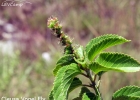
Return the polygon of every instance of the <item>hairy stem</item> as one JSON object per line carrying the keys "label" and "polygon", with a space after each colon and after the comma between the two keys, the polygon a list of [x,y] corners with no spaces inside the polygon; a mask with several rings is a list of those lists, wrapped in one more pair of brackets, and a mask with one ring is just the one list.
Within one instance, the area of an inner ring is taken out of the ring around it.
{"label": "hairy stem", "polygon": [[100,87],[101,79],[101,75],[100,75],[98,80],[98,84],[97,87],[99,88]]}
{"label": "hairy stem", "polygon": [[92,87],[94,90],[96,94],[100,99],[101,100],[102,100],[101,94],[98,87],[97,86],[95,81],[96,79],[96,74],[94,78],[95,79],[93,79],[89,69],[87,70],[86,71],[87,75],[91,82],[92,86]]}

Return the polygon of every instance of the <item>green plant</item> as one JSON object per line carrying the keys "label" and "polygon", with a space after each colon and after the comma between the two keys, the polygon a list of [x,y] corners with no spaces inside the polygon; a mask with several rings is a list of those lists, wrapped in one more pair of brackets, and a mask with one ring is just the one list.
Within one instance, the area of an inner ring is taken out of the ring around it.
{"label": "green plant", "polygon": [[[120,36],[111,34],[103,35],[93,39],[87,44],[85,48],[83,46],[79,46],[78,48],[72,46],[72,41],[68,38],[70,37],[66,36],[62,30],[62,26],[61,25],[56,17],[50,17],[48,21],[48,27],[53,30],[55,35],[60,39],[60,41],[64,47],[64,55],[59,59],[53,72],[55,76],[55,79],[53,88],[49,96],[49,100],[67,100],[68,98],[69,93],[76,88],[80,86],[82,87],[80,93],[78,97],[73,99],[74,100],[103,100],[99,88],[101,80],[102,75],[107,72],[109,71],[126,72],[135,72],[140,70],[140,63],[131,57],[125,54],[112,52],[106,52],[102,51],[109,47],[131,41]],[[129,86],[122,88],[113,94],[112,99],[113,100],[140,100],[140,87],[134,86]],[[82,75],[90,80],[90,84],[83,84],[81,80],[75,76]],[[91,88],[95,91],[93,92],[92,92],[87,88]]]}

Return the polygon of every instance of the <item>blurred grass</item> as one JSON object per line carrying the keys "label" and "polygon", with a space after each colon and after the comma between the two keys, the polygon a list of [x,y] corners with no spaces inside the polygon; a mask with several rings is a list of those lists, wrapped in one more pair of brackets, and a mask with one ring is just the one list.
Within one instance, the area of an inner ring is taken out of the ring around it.
{"label": "blurred grass", "polygon": [[[29,97],[40,96],[48,98],[48,95],[53,85],[54,75],[53,77],[52,71],[55,66],[56,62],[63,52],[63,48],[59,44],[57,39],[52,35],[50,30],[46,26],[47,18],[53,15],[58,17],[64,28],[63,27],[64,32],[70,36],[74,43],[83,45],[85,46],[88,41],[93,38],[100,35],[113,33],[123,36],[128,39],[133,40],[129,43],[108,49],[109,51],[118,52],[122,52],[131,55],[139,61],[140,61],[140,53],[139,55],[140,47],[140,18],[139,20],[140,12],[140,4],[139,0],[103,0],[93,0],[89,1],[85,0],[73,0],[69,1],[65,0],[45,0],[47,1],[39,0],[31,0],[32,5],[27,5],[17,9],[16,7],[1,7],[0,12],[0,19],[5,21],[14,25],[18,29],[13,33],[8,33],[13,35],[12,40],[18,44],[18,48],[19,54],[15,53],[15,56],[9,56],[3,55],[0,50],[0,96],[15,97],[19,97],[24,96]],[[122,86],[130,85],[131,84],[140,86],[140,79],[139,81],[140,72],[127,74],[123,73],[110,72],[103,75],[102,81],[101,91],[105,100],[110,100],[112,93]],[[48,61],[42,58],[42,52],[46,52],[50,53],[51,61]],[[70,100],[77,95],[79,90],[77,88],[70,96]],[[0,26],[0,35],[5,32]],[[88,80],[83,79],[85,83]],[[5,42],[7,40],[4,38]]]}
{"label": "blurred grass", "polygon": [[52,87],[53,80],[54,78],[52,75],[52,71],[55,65],[57,59],[59,58],[60,54],[56,53],[54,53],[50,56],[52,56],[55,58],[50,62],[52,63],[48,62],[40,56],[36,61],[30,61],[25,59],[19,58],[19,54],[14,54],[16,55],[11,57],[9,56],[0,56],[1,61],[0,64],[0,80],[0,97],[4,96],[11,97],[31,97],[38,96],[47,97]]}
{"label": "blurred grass", "polygon": [[3,90],[9,85],[8,82],[9,84],[14,73],[15,67],[16,66],[18,65],[18,60],[17,56],[12,57],[1,55],[0,56],[0,80],[1,78],[0,83],[0,90]]}

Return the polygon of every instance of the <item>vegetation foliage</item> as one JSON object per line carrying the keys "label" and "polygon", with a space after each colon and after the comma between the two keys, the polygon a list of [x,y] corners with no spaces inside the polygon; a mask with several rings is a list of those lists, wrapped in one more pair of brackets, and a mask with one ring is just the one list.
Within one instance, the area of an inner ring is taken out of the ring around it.
{"label": "vegetation foliage", "polygon": [[[0,97],[4,96],[11,97],[33,97],[38,96],[46,97],[46,100],[48,100],[48,95],[52,87],[53,80],[53,76],[52,71],[55,66],[56,61],[60,58],[63,52],[62,48],[58,45],[57,41],[54,36],[50,33],[51,31],[47,28],[46,21],[47,18],[52,15],[59,17],[63,24],[63,29],[69,36],[74,37],[73,42],[84,46],[85,48],[86,43],[91,39],[102,35],[106,33],[111,33],[119,35],[131,40],[131,42],[116,46],[112,48],[107,49],[106,51],[121,52],[131,55],[140,61],[139,50],[140,52],[140,40],[139,42],[140,34],[140,17],[139,19],[140,11],[140,0],[83,0],[28,0],[33,4],[25,4],[21,7],[1,7],[0,12],[0,67],[1,71],[0,78],[1,78],[0,85]],[[100,89],[105,100],[110,100],[113,92],[119,88],[128,85],[134,85],[140,86],[139,78],[140,74],[139,72],[135,73],[119,73],[111,71],[102,76],[102,85],[100,85]],[[77,94],[80,87],[79,87],[69,94],[69,99],[72,100],[72,98],[77,97]],[[89,80],[83,77],[78,75],[82,80],[82,84],[88,83]],[[50,60],[42,58],[44,53],[50,54],[49,59]],[[7,55],[11,51],[11,45],[13,46],[13,51],[14,57]],[[1,5],[5,0],[0,0]],[[20,54],[15,54],[17,50]],[[72,59],[73,62],[77,59]],[[60,68],[62,66],[56,65]],[[83,94],[79,94],[80,97]],[[10,41],[10,46],[8,45]],[[9,48],[4,48],[7,46]]]}
{"label": "vegetation foliage", "polygon": [[[64,55],[63,57],[59,59],[53,72],[55,76],[54,85],[49,97],[50,100],[68,100],[68,96],[71,91],[80,86],[82,87],[81,90],[80,95],[72,100],[103,100],[99,87],[101,82],[101,78],[103,74],[109,72],[107,71],[128,72],[135,72],[140,70],[140,63],[136,60],[130,56],[122,53],[110,52],[105,52],[104,50],[110,47],[130,41],[120,36],[111,34],[103,35],[93,39],[89,41],[89,42],[86,46],[86,47],[81,46],[77,47],[79,48],[73,47],[72,42],[69,38],[70,37],[66,36],[62,30],[62,25],[61,25],[56,17],[50,17],[48,20],[48,27],[54,31],[54,35],[56,35],[56,37],[60,39],[60,41],[64,47]],[[127,86],[122,88],[113,94],[112,99],[113,100],[136,100],[140,99],[140,87],[134,86]],[[90,80],[90,84],[83,84],[81,80],[76,76],[78,75],[82,75]],[[90,91],[87,87],[93,88],[94,92]]]}

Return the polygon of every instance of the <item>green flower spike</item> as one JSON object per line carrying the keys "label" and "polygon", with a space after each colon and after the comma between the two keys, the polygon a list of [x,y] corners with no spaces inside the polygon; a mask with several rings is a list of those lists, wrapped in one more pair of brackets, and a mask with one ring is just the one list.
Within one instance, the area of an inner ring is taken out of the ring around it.
{"label": "green flower spike", "polygon": [[62,26],[59,22],[57,18],[58,17],[53,17],[53,16],[49,18],[47,24],[48,28],[52,29],[54,31],[54,35],[57,35],[55,36],[61,40],[59,41],[63,44],[61,45],[65,47],[64,49],[64,53],[67,54],[73,54],[73,49],[71,41],[68,36],[66,36],[62,30]]}
{"label": "green flower spike", "polygon": [[62,26],[59,22],[57,18],[58,17],[55,17],[51,16],[48,20],[48,24],[47,22],[48,28],[55,29],[61,29],[62,27]]}

